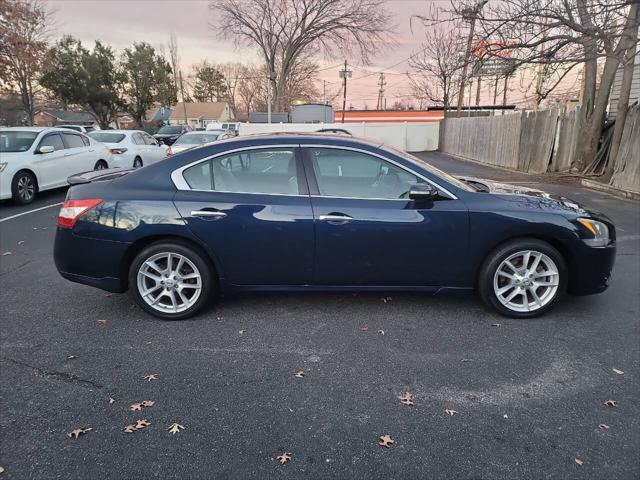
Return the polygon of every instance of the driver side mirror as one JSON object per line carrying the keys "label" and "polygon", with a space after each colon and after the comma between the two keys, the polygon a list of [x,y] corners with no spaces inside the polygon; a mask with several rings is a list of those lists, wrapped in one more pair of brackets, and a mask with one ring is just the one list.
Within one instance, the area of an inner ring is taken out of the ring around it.
{"label": "driver side mirror", "polygon": [[409,198],[416,201],[432,201],[438,197],[438,191],[431,184],[427,183],[419,183],[411,186],[409,193]]}
{"label": "driver side mirror", "polygon": [[51,153],[55,151],[54,147],[49,145],[47,145],[39,147],[36,153],[42,154],[46,154]]}

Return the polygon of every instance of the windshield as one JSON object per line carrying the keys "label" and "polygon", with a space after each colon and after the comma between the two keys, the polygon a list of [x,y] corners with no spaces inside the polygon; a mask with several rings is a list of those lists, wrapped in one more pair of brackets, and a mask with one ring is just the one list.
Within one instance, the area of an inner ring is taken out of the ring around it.
{"label": "windshield", "polygon": [[432,174],[465,191],[477,191],[473,187],[453,176],[437,168],[425,161],[404,151],[391,147],[387,145],[383,145],[381,148],[388,151],[409,161],[417,164]]}
{"label": "windshield", "polygon": [[164,126],[158,130],[157,134],[178,134],[182,132],[182,127],[180,126],[170,126],[166,125],[168,126]]}
{"label": "windshield", "polygon": [[14,131],[0,130],[0,152],[24,152],[29,150],[39,133],[34,131]]}
{"label": "windshield", "polygon": [[120,133],[98,132],[92,132],[88,134],[88,135],[97,141],[104,143],[119,143],[125,138],[125,134]]}
{"label": "windshield", "polygon": [[175,144],[186,145],[197,145],[205,143],[212,142],[217,140],[221,134],[215,133],[203,133],[201,134],[190,134],[179,137]]}

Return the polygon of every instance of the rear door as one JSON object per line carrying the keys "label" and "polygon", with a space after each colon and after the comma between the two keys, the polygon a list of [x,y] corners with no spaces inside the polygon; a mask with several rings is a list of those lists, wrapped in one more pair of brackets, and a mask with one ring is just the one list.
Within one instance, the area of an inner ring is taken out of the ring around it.
{"label": "rear door", "polygon": [[312,210],[298,145],[247,148],[227,153],[182,168],[172,175],[179,188],[174,201],[180,213],[190,228],[209,248],[218,261],[227,282],[238,285],[305,285],[311,281],[314,245],[314,227]]}
{"label": "rear door", "polygon": [[409,199],[408,195],[411,185],[428,180],[384,157],[369,152],[343,148],[305,148],[305,166],[309,180],[316,227],[316,251],[313,283],[319,285],[406,286],[457,286],[466,260],[468,240],[468,213],[466,205],[452,195],[443,195],[441,199],[421,203]]}
{"label": "rear door", "polygon": [[85,143],[82,135],[77,133],[69,132],[64,132],[62,135],[66,147],[67,169],[67,176],[92,170],[94,169],[97,159],[97,155],[94,148],[89,144]]}

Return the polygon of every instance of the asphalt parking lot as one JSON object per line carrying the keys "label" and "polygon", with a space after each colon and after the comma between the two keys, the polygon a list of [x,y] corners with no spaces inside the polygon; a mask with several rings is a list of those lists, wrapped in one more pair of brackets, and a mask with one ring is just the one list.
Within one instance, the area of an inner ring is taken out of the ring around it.
{"label": "asphalt parking lot", "polygon": [[[100,478],[355,478],[454,479],[575,478],[638,479],[640,468],[640,204],[591,192],[571,182],[543,186],[607,213],[618,226],[617,263],[609,290],[593,297],[567,298],[547,316],[533,320],[511,320],[494,315],[475,298],[433,297],[423,294],[262,294],[226,298],[203,315],[188,321],[163,323],[141,312],[127,295],[114,295],[65,281],[57,274],[52,257],[57,204],[65,198],[63,190],[46,194],[30,207],[0,204],[0,376],[1,478],[95,479]],[[433,154],[424,154],[436,165],[452,173],[489,177],[536,186],[545,179],[486,168]],[[151,425],[127,434],[124,427],[145,418]],[[405,391],[413,395],[414,406],[404,405],[397,397]],[[67,433],[84,426],[93,429],[75,440]],[[388,449],[378,445],[378,438],[388,433],[394,440]],[[130,405],[148,400],[155,404],[131,412]],[[291,452],[291,462],[281,466],[276,456]],[[185,429],[173,435],[167,429],[176,422]],[[603,403],[615,399],[615,408]],[[143,378],[156,373],[156,381]],[[303,379],[293,375],[303,369]]]}

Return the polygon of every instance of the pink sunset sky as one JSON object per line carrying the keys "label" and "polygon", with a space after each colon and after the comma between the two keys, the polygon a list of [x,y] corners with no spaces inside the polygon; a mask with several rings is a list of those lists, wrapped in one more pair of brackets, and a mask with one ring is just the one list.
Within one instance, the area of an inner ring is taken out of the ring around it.
{"label": "pink sunset sky", "polygon": [[[175,33],[178,43],[182,70],[186,76],[194,65],[205,59],[215,63],[234,61],[257,64],[261,61],[255,49],[245,46],[237,47],[230,41],[220,39],[210,25],[214,19],[207,0],[46,0],[55,12],[55,36],[72,35],[79,38],[89,46],[96,40],[101,40],[120,50],[135,42],[146,41],[158,48],[167,46],[171,32]],[[395,15],[396,45],[389,49],[383,50],[372,60],[370,65],[362,65],[357,58],[347,58],[353,71],[353,79],[348,85],[348,103],[357,108],[376,108],[378,73],[384,70],[387,83],[385,95],[389,107],[396,100],[405,100],[411,94],[410,83],[405,74],[409,69],[407,59],[419,49],[424,33],[424,27],[415,19],[410,23],[412,16],[426,13],[433,2],[448,4],[448,0],[388,0],[389,9]],[[345,58],[317,58],[321,69],[320,78],[327,81],[327,91],[335,93],[339,90],[338,66]],[[511,82],[508,99],[509,103],[525,105],[530,94],[526,91],[530,81],[530,75],[518,75]],[[491,88],[486,81],[481,101],[492,102]]]}

